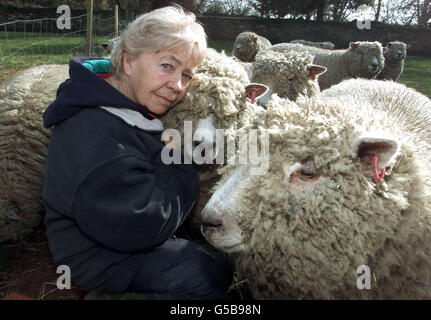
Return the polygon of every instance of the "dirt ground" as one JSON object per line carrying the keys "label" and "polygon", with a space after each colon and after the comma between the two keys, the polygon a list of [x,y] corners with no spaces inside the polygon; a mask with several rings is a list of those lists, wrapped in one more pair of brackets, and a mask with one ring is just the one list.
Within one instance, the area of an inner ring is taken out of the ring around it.
{"label": "dirt ground", "polygon": [[76,300],[83,299],[88,291],[85,289],[74,287],[72,283],[72,288],[62,290],[58,289],[56,284],[57,278],[61,275],[56,273],[56,267],[52,261],[52,256],[49,250],[48,243],[45,234],[43,223],[33,235],[24,240],[18,242],[2,244],[0,248],[0,260],[2,258],[3,270],[0,269],[0,297],[4,299],[11,299],[52,300]]}

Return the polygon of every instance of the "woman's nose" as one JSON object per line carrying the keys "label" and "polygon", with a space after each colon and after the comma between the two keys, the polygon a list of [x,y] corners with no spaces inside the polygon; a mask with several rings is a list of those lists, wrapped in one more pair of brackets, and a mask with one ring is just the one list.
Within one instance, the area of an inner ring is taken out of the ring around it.
{"label": "woman's nose", "polygon": [[182,80],[182,75],[180,75],[174,74],[170,80],[169,83],[169,87],[175,91],[178,92],[182,91],[183,87]]}

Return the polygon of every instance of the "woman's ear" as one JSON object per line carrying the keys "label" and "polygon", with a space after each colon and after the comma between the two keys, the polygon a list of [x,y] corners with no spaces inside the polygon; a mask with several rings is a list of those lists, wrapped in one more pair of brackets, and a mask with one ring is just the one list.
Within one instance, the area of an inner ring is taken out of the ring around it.
{"label": "woman's ear", "polygon": [[123,58],[122,56],[123,71],[125,75],[130,76],[132,73],[132,64],[133,60],[132,60],[130,55],[125,51],[123,49],[123,54],[122,52]]}

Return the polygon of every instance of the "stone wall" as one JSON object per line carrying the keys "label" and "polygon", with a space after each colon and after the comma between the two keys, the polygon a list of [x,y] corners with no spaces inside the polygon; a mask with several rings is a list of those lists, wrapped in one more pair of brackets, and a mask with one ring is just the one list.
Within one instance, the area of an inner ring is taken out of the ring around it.
{"label": "stone wall", "polygon": [[199,16],[198,19],[203,25],[210,40],[219,40],[234,41],[236,37],[240,32],[247,31],[253,31],[267,38],[273,43],[286,42],[296,39],[303,39],[311,41],[330,41],[334,43],[337,48],[347,48],[350,41],[379,41],[385,46],[387,42],[397,40],[402,41],[411,45],[408,51],[410,55],[418,55],[431,56],[431,28],[410,27],[386,25],[378,23],[371,22],[371,29],[365,29],[361,30],[357,28],[356,21],[349,23],[326,22],[320,23],[311,21],[280,19],[267,19],[252,17],[231,17],[209,16]]}

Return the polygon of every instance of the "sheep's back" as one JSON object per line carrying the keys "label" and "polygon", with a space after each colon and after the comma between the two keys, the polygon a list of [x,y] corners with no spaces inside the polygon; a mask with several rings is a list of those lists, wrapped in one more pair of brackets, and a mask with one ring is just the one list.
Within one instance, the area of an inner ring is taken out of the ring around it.
{"label": "sheep's back", "polygon": [[42,122],[43,113],[47,106],[55,99],[58,86],[68,77],[68,65],[42,65],[25,70],[5,81],[0,87],[0,191],[1,199],[15,201],[22,211],[29,212],[42,209],[40,198],[43,184],[47,146],[50,135],[50,131],[44,128]]}

